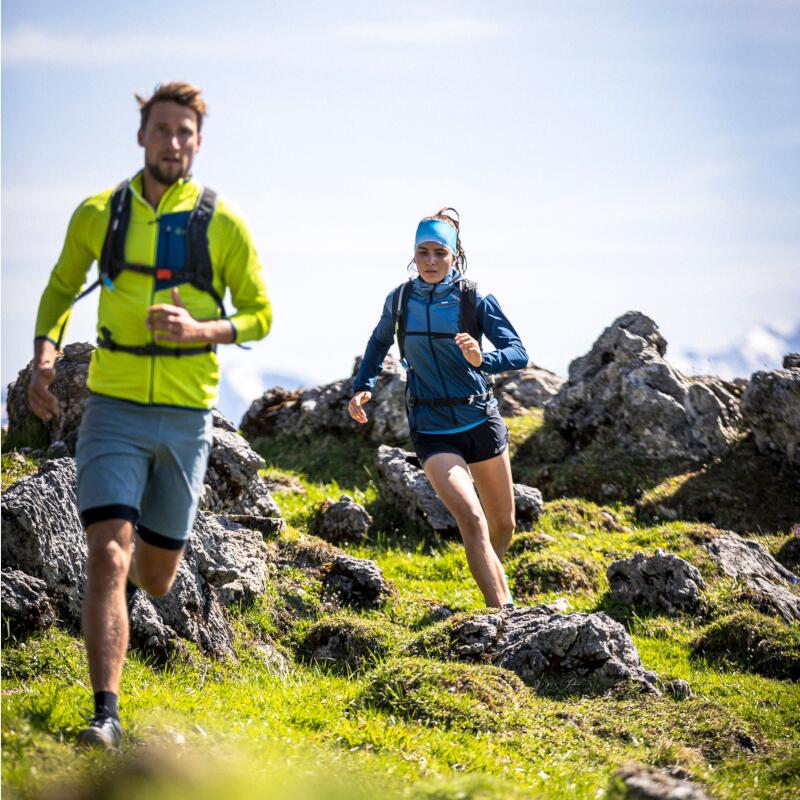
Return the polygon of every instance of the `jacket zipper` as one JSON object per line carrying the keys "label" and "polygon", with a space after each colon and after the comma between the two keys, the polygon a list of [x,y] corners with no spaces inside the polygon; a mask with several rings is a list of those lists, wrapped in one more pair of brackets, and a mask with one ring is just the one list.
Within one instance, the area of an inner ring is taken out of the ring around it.
{"label": "jacket zipper", "polygon": [[[435,290],[434,286],[430,293],[428,303],[426,307],[426,311],[427,329],[429,345],[443,388],[443,396],[447,398],[448,394],[447,386],[436,353],[431,334],[431,325],[430,312]],[[453,408],[449,406],[449,412],[453,425],[457,425]]]}

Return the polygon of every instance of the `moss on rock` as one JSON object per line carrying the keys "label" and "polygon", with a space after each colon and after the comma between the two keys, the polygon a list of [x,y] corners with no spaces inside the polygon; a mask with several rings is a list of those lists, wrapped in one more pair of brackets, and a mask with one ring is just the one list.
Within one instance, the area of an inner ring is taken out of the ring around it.
{"label": "moss on rock", "polygon": [[518,556],[526,552],[538,552],[556,542],[554,537],[542,532],[534,531],[517,534],[514,536],[508,551],[507,556],[511,558]]}
{"label": "moss on rock", "polygon": [[598,569],[592,562],[578,556],[567,558],[527,552],[509,563],[509,572],[514,596],[518,599],[526,599],[538,594],[552,592],[569,592],[592,589]]}
{"label": "moss on rock", "polygon": [[546,503],[542,519],[543,523],[549,523],[553,528],[590,532],[595,530],[612,531],[625,531],[625,527],[611,510],[590,501],[573,498],[563,498]]}
{"label": "moss on rock", "polygon": [[335,672],[344,673],[353,673],[372,666],[375,661],[385,658],[399,644],[403,633],[401,629],[385,621],[340,615],[335,615],[312,625],[305,633],[298,649],[298,653],[303,660],[325,666]]}
{"label": "moss on rock", "polygon": [[416,720],[426,725],[452,727],[475,731],[496,730],[509,726],[508,715],[519,709],[526,699],[528,690],[519,678],[510,671],[487,665],[474,665],[459,663],[444,663],[423,658],[398,658],[385,663],[371,673],[361,699],[362,704],[382,709],[403,718]]}
{"label": "moss on rock", "polygon": [[718,620],[707,627],[693,645],[696,653],[701,653],[714,658],[725,658],[738,663],[749,670],[769,677],[795,679],[800,678],[800,626],[789,625],[751,609],[744,609]]}

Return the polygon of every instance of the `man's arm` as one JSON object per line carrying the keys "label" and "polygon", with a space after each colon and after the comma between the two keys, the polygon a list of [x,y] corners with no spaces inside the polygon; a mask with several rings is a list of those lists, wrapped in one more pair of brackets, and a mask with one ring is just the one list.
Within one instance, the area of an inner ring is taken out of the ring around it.
{"label": "man's arm", "polygon": [[28,391],[28,400],[31,411],[47,422],[60,413],[58,401],[48,389],[55,377],[54,365],[57,353],[71,314],[72,304],[84,284],[88,270],[95,258],[89,238],[94,210],[84,203],[75,212],[70,221],[62,251],[40,300],[35,328],[33,369]]}

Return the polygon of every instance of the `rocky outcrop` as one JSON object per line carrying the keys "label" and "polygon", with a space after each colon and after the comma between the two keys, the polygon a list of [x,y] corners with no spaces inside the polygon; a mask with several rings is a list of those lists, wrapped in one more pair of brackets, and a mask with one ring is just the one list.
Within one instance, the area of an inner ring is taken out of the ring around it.
{"label": "rocky outcrop", "polygon": [[[401,449],[383,445],[379,448],[377,458],[381,497],[393,505],[410,519],[436,534],[449,535],[459,533],[456,521],[436,494],[413,453]],[[520,484],[514,484],[515,507],[518,528],[525,528],[537,520],[544,507],[541,494],[538,489]]]}
{"label": "rocky outcrop", "polygon": [[[778,457],[792,464],[800,465],[800,367],[765,372],[760,370],[752,375],[749,385],[742,396],[742,413],[745,420],[752,429],[756,446],[761,453]],[[786,363],[795,363],[788,359]]]}
{"label": "rocky outcrop", "polygon": [[323,432],[353,434],[357,432],[376,442],[402,443],[410,438],[405,409],[405,372],[397,359],[387,356],[370,401],[366,407],[369,422],[362,426],[352,420],[347,411],[347,405],[353,394],[353,377],[307,390],[289,391],[279,387],[268,390],[252,403],[241,422],[242,431],[250,438],[282,434],[305,436]]}
{"label": "rocky outcrop", "polygon": [[535,407],[543,407],[548,400],[557,394],[565,382],[564,378],[538,366],[532,365],[522,370],[499,373],[494,378],[493,390],[498,402],[498,410],[503,417],[523,415],[529,409]]}
{"label": "rocky outcrop", "polygon": [[621,768],[613,776],[611,786],[606,796],[607,800],[708,800],[708,796],[700,786],[687,779],[674,776],[667,770],[630,762]]}
{"label": "rocky outcrop", "polygon": [[8,631],[13,635],[22,634],[46,628],[55,621],[56,616],[46,593],[47,587],[44,581],[15,569],[7,570],[3,569],[1,580],[0,602],[4,624],[8,626]]}
{"label": "rocky outcrop", "polygon": [[359,607],[372,607],[380,605],[390,594],[391,589],[379,568],[373,561],[342,554],[336,557],[323,581],[323,590],[326,595],[341,604]]}
{"label": "rocky outcrop", "polygon": [[421,635],[410,647],[411,652],[454,660],[487,662],[513,671],[527,683],[536,687],[541,681],[556,677],[561,688],[569,686],[606,689],[624,681],[634,681],[655,692],[656,674],[643,668],[637,650],[624,627],[603,613],[556,614],[546,607],[516,608],[508,612],[453,617]]}
{"label": "rocky outcrop", "polygon": [[746,584],[747,589],[741,596],[763,613],[781,618],[787,622],[800,621],[800,595],[797,589],[797,578],[770,555],[763,546],[752,540],[746,540],[734,533],[729,532],[715,538],[705,545],[711,557],[725,574]]}
{"label": "rocky outcrop", "polygon": [[800,572],[800,532],[798,532],[788,538],[783,544],[780,549],[776,554],[776,560],[789,570],[794,573]]}
{"label": "rocky outcrop", "polygon": [[647,558],[641,551],[630,558],[617,560],[608,567],[607,575],[614,599],[627,604],[640,606],[654,611],[676,614],[682,611],[694,612],[699,610],[701,600],[700,591],[705,584],[697,568],[681,558],[658,548],[653,556]]}
{"label": "rocky outcrop", "polygon": [[[135,645],[161,656],[185,649],[182,640],[192,641],[204,652],[219,656],[233,656],[233,633],[222,611],[223,607],[240,602],[246,602],[265,591],[268,550],[261,533],[241,526],[227,519],[197,512],[189,544],[171,592],[163,598],[149,599],[140,590],[133,598],[130,607],[131,640]],[[3,495],[2,559],[5,569],[17,570],[40,581],[35,587],[44,586],[44,598],[61,620],[78,628],[86,576],[86,541],[77,510],[75,491],[75,465],[71,457],[43,463],[39,472],[15,483]]]}
{"label": "rocky outcrop", "polygon": [[366,539],[368,529],[372,522],[372,518],[363,506],[357,503],[348,494],[342,494],[337,502],[327,499],[319,506],[309,524],[309,533],[332,543],[337,544],[362,541]]}
{"label": "rocky outcrop", "polygon": [[687,378],[664,359],[667,343],[652,320],[638,312],[628,312],[616,320],[602,333],[589,352],[571,363],[567,382],[545,408],[545,417],[576,450],[582,449],[594,442],[656,458],[680,458],[702,460],[725,453],[743,434],[737,386],[709,377]]}
{"label": "rocky outcrop", "polygon": [[265,460],[254,451],[243,437],[231,429],[231,424],[217,412],[214,419],[213,441],[200,500],[200,508],[211,512],[231,515],[247,515],[267,519],[275,531],[283,530],[285,526],[279,507],[272,497],[265,480],[257,471],[265,466]]}
{"label": "rocky outcrop", "polygon": [[38,419],[30,410],[27,403],[27,393],[33,366],[33,360],[19,373],[17,379],[9,385],[7,402],[8,424],[8,446],[26,446],[45,447],[54,442],[63,442],[66,449],[65,455],[74,453],[77,434],[88,393],[86,382],[91,355],[95,348],[87,343],[67,344],[55,360],[55,378],[49,389],[58,399],[62,414],[46,424]]}

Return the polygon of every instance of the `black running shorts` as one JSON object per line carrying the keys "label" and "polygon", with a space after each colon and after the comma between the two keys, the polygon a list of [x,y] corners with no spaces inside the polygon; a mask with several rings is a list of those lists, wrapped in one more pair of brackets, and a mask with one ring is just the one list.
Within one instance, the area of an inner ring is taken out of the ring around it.
{"label": "black running shorts", "polygon": [[486,422],[465,431],[457,433],[412,433],[412,438],[417,456],[421,464],[436,453],[452,453],[462,456],[468,464],[484,461],[500,455],[506,450],[508,442],[508,430],[500,416],[492,416]]}

